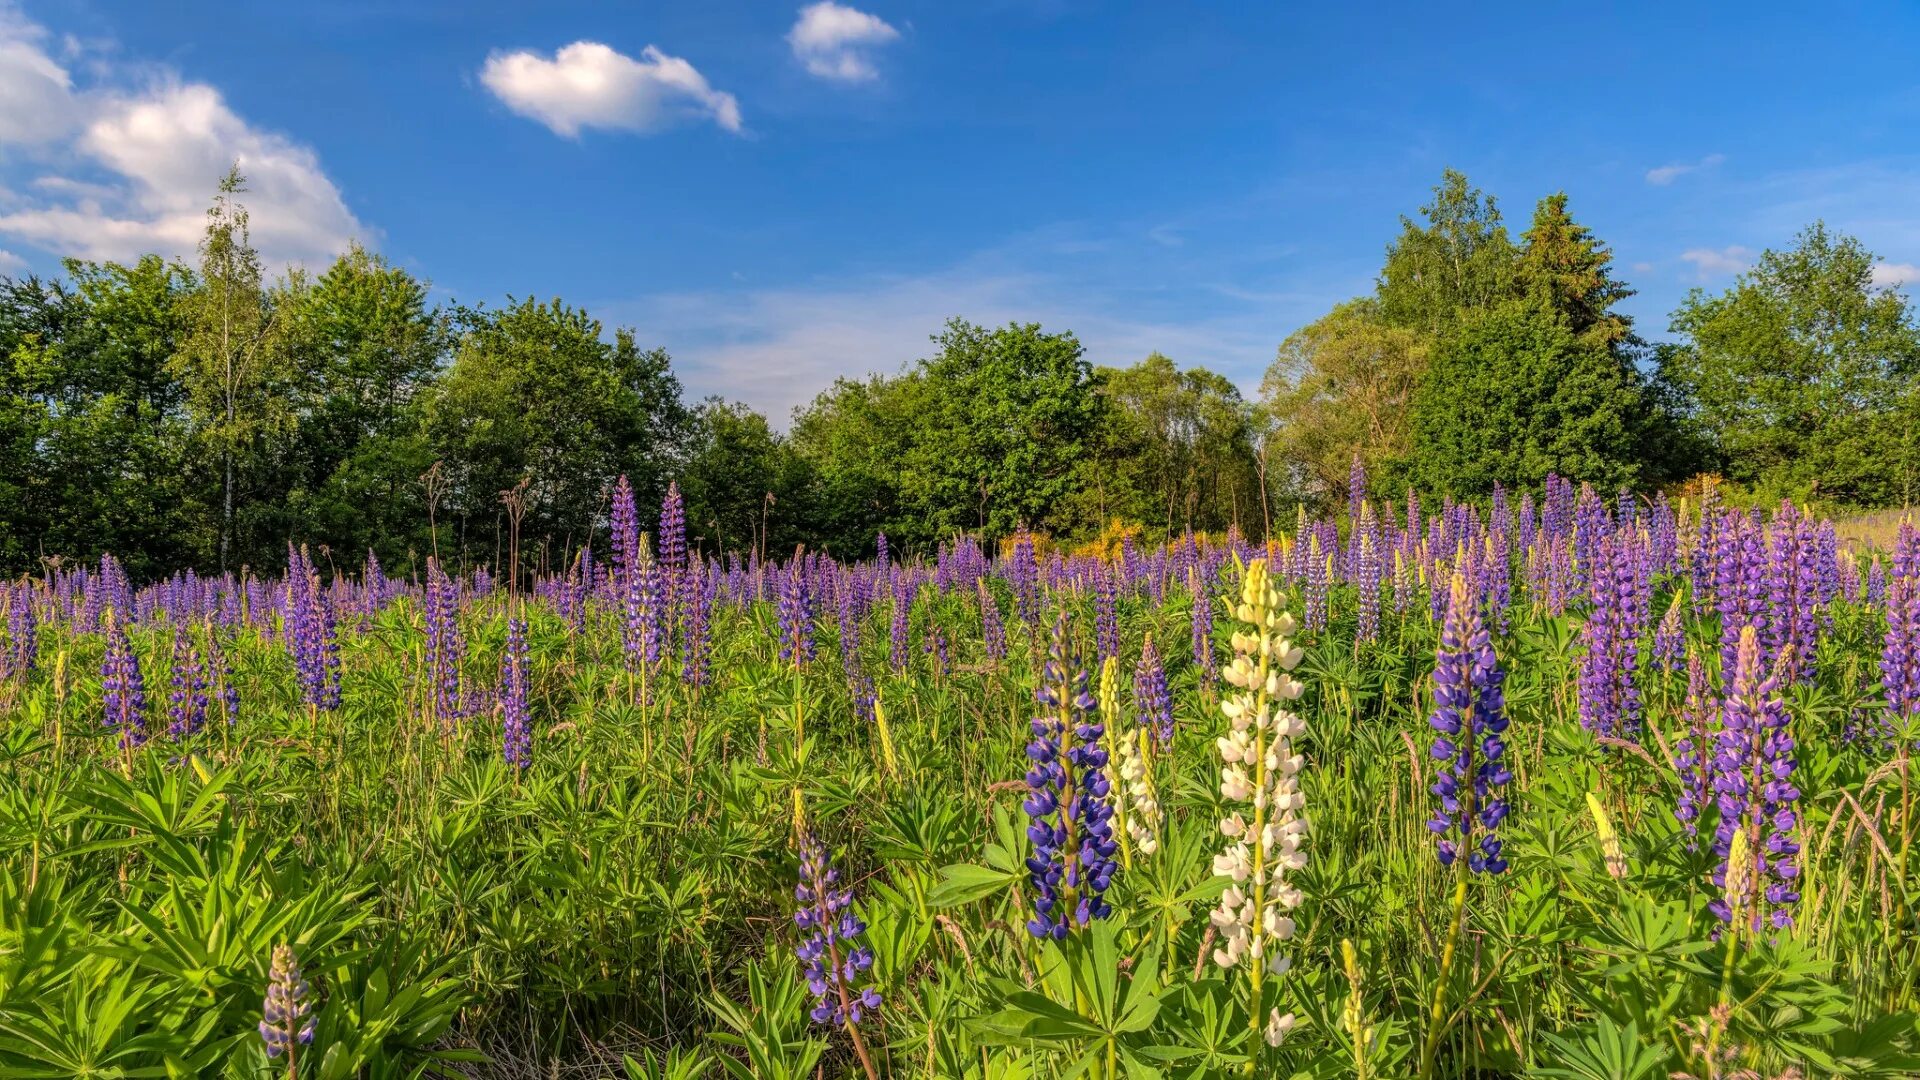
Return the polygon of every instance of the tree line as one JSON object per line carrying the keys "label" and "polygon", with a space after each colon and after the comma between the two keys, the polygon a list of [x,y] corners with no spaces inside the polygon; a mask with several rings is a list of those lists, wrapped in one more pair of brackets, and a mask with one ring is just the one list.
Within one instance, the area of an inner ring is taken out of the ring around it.
{"label": "tree line", "polygon": [[644,502],[680,485],[692,534],[709,549],[869,551],[882,531],[897,549],[926,548],[961,531],[998,539],[1022,527],[1084,539],[1124,522],[1150,536],[1237,528],[1254,535],[1295,506],[1339,503],[1357,458],[1386,498],[1408,490],[1463,499],[1540,483],[1551,472],[1642,492],[1718,472],[1736,493],[1858,507],[1908,503],[1920,474],[1920,331],[1905,295],[1874,283],[1874,255],[1816,223],[1717,294],[1695,289],[1670,318],[1672,341],[1649,345],[1618,305],[1633,292],[1614,272],[1610,250],[1572,216],[1564,193],[1543,198],[1516,240],[1493,199],[1450,171],[1389,247],[1373,293],[1342,304],[1286,339],[1254,400],[1222,375],[1154,354],[1127,368],[1096,367],[1072,333],[1024,323],[988,328],[954,318],[933,337],[928,356],[889,374],[839,380],[797,411],[785,432],[739,402],[687,401],[667,353],[558,300],[434,306],[426,282],[356,245],[318,275],[297,268],[270,280],[252,244],[237,171],[220,182],[195,264],[150,255],[129,264],[66,261],[62,278],[0,277],[0,568],[11,574],[112,550],[136,575],[278,564],[290,539],[352,564],[368,550],[400,569],[431,552],[466,563],[497,562],[507,548],[504,492],[522,491],[521,550],[552,568],[596,541],[613,476],[627,474]]}

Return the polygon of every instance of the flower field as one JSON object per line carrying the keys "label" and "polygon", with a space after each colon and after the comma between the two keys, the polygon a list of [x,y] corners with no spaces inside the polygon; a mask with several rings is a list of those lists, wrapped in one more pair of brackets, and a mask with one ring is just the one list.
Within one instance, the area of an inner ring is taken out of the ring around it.
{"label": "flower field", "polygon": [[111,557],[4,585],[0,674],[0,1077],[970,1077],[1896,1077],[1920,1071],[1910,750],[1920,738],[1920,533],[1903,524],[1885,547],[1842,545],[1832,524],[1787,505],[1769,513],[1602,495],[1563,481],[1480,506],[1375,503],[1356,468],[1350,507],[1332,519],[1297,518],[1264,545],[1235,534],[1068,553],[1024,532],[990,549],[964,537],[912,558],[878,548],[861,560],[690,551],[677,491],[656,514],[617,484],[608,534],[553,574],[423,563],[405,578],[294,547],[283,570],[134,583]]}

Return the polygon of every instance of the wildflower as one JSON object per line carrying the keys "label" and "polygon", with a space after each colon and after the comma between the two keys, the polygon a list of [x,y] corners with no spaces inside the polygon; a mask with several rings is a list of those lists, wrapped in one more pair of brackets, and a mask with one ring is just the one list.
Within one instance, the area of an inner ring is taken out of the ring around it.
{"label": "wildflower", "polygon": [[239,694],[233,678],[233,674],[211,620],[206,625],[205,639],[206,643],[205,668],[212,700],[220,702],[224,719],[229,724],[236,723],[239,712]]}
{"label": "wildflower", "polygon": [[706,685],[710,674],[712,646],[710,621],[718,580],[718,565],[709,566],[696,555],[690,562],[686,582],[686,603],[683,641],[685,654],[681,677],[689,685],[697,688]]}
{"label": "wildflower", "polygon": [[1638,736],[1641,717],[1641,701],[1635,681],[1638,659],[1638,637],[1641,621],[1635,549],[1625,536],[1597,538],[1587,572],[1594,605],[1583,629],[1586,646],[1579,681],[1579,706],[1581,723],[1587,729],[1603,736],[1629,738]]}
{"label": "wildflower", "polygon": [[204,724],[209,703],[205,674],[198,651],[193,647],[189,636],[183,628],[176,627],[173,634],[171,657],[168,736],[174,739],[184,739],[198,732]]}
{"label": "wildflower", "polygon": [[466,655],[465,641],[458,623],[458,588],[442,571],[437,559],[430,556],[427,563],[427,577],[424,590],[427,644],[428,705],[432,716],[445,729],[457,723],[464,715],[464,700],[461,669]]}
{"label": "wildflower", "polygon": [[1112,830],[1113,805],[1101,722],[1088,714],[1096,703],[1087,690],[1089,676],[1072,653],[1064,611],[1057,616],[1036,699],[1045,711],[1032,721],[1033,738],[1026,751],[1033,764],[1025,777],[1030,792],[1023,805],[1031,821],[1028,832],[1034,851],[1026,863],[1035,896],[1035,916],[1027,925],[1034,937],[1064,939],[1071,930],[1108,916],[1112,910],[1103,897],[1116,870],[1113,857],[1118,849]]}
{"label": "wildflower", "polygon": [[38,627],[33,605],[33,592],[29,586],[23,585],[10,591],[7,615],[8,627],[8,640],[5,655],[5,668],[8,674],[24,678],[36,666],[38,647]]}
{"label": "wildflower", "polygon": [[[1438,836],[1441,863],[1451,865],[1465,848],[1469,871],[1499,874],[1507,868],[1497,830],[1509,811],[1499,792],[1512,778],[1503,760],[1505,747],[1502,736],[1507,727],[1502,688],[1504,675],[1477,607],[1470,599],[1464,576],[1456,572],[1451,580],[1449,609],[1443,628],[1434,677],[1436,706],[1430,724],[1438,733],[1431,756],[1444,763],[1431,789],[1441,802],[1441,810],[1427,825]],[[1476,847],[1471,844],[1476,827],[1485,831]]]}
{"label": "wildflower", "polygon": [[[1298,774],[1304,760],[1293,752],[1292,739],[1304,732],[1304,722],[1283,704],[1298,699],[1304,687],[1289,674],[1303,660],[1303,651],[1290,640],[1296,624],[1269,575],[1266,560],[1255,560],[1246,569],[1235,617],[1243,626],[1233,634],[1234,659],[1220,673],[1233,688],[1221,705],[1230,729],[1216,741],[1223,763],[1220,791],[1227,802],[1251,803],[1251,822],[1237,809],[1219,825],[1228,842],[1212,863],[1215,875],[1231,879],[1210,919],[1222,943],[1212,957],[1223,969],[1246,965],[1250,986],[1249,1010],[1257,1026],[1263,976],[1283,973],[1290,962],[1279,947],[1293,937],[1296,923],[1289,913],[1298,907],[1303,897],[1287,876],[1307,863],[1301,846],[1308,829]],[[1269,1045],[1278,1045],[1293,1021],[1276,1008],[1269,1015],[1263,1036]]]}
{"label": "wildflower", "polygon": [[[1114,792],[1115,816],[1133,847],[1143,855],[1152,855],[1157,849],[1161,814],[1148,757],[1148,732],[1143,724],[1128,732],[1122,723],[1118,703],[1118,659],[1110,657],[1102,665],[1099,699],[1100,713],[1108,742],[1108,781]],[[1127,848],[1122,848],[1123,857],[1128,857]]]}
{"label": "wildflower", "polygon": [[686,571],[688,559],[684,502],[676,482],[671,482],[663,502],[658,526],[659,548],[659,563],[662,569],[665,612],[661,624],[670,637],[685,602]]}
{"label": "wildflower", "polygon": [[795,951],[816,1004],[809,1013],[815,1023],[845,1028],[854,1041],[859,1056],[870,1077],[875,1074],[858,1027],[865,1015],[880,1007],[881,997],[872,985],[856,986],[875,961],[871,949],[856,942],[867,927],[852,908],[850,891],[837,888],[838,876],[821,844],[809,836],[801,841],[800,879],[795,891],[797,905],[793,920],[804,937]]}
{"label": "wildflower", "polygon": [[1004,659],[1006,652],[1005,627],[997,601],[983,580],[976,581],[981,615],[983,649],[989,662],[995,664]]}
{"label": "wildflower", "polygon": [[314,1035],[315,1021],[311,1016],[310,987],[303,977],[293,951],[285,944],[279,944],[273,951],[259,1030],[268,1058],[289,1057],[289,1074],[293,1074],[292,1059],[295,1046],[310,1043]]}
{"label": "wildflower", "polygon": [[910,615],[916,589],[915,585],[906,574],[896,575],[893,582],[889,629],[889,666],[896,673],[905,673],[909,662],[910,628]]}
{"label": "wildflower", "polygon": [[1095,564],[1096,652],[1096,663],[1103,663],[1109,658],[1117,657],[1119,652],[1118,596],[1114,569],[1101,560]]}
{"label": "wildflower", "polygon": [[1885,592],[1887,625],[1880,665],[1883,688],[1890,720],[1896,728],[1900,719],[1920,715],[1920,580],[1898,575]]}
{"label": "wildflower", "polygon": [[1171,744],[1174,733],[1174,722],[1171,698],[1166,674],[1153,639],[1150,634],[1143,644],[1141,656],[1136,665],[1133,681],[1133,702],[1139,725],[1143,730],[1150,731],[1158,744],[1163,747]]}
{"label": "wildflower", "polygon": [[[1730,861],[1736,834],[1744,834],[1751,851],[1753,888],[1766,887],[1752,897],[1751,924],[1756,931],[1770,908],[1771,924],[1778,929],[1792,925],[1790,906],[1800,897],[1796,888],[1799,846],[1792,837],[1797,820],[1792,804],[1800,797],[1790,778],[1796,767],[1787,708],[1779,693],[1780,676],[1763,674],[1757,628],[1748,625],[1741,630],[1731,688],[1723,705],[1723,726],[1718,734],[1714,768],[1714,784],[1719,812],[1714,851],[1723,860],[1714,872],[1714,884],[1727,890],[1735,868]],[[1712,909],[1731,922],[1740,906],[1716,900]],[[1746,887],[1736,880],[1732,888]]]}
{"label": "wildflower", "polygon": [[528,653],[526,620],[514,616],[508,620],[508,633],[501,671],[501,693],[503,757],[508,765],[523,769],[531,762],[531,734],[528,724]]}
{"label": "wildflower", "polygon": [[105,616],[107,623],[107,643],[101,670],[105,719],[107,727],[118,732],[121,748],[130,749],[144,744],[147,738],[145,714],[147,704],[143,678],[139,663],[121,622],[110,608]]}
{"label": "wildflower", "polygon": [[1609,876],[1617,880],[1624,879],[1628,872],[1627,858],[1619,835],[1597,794],[1589,791],[1586,798],[1590,814],[1593,819],[1601,849],[1605,868]]}
{"label": "wildflower", "polygon": [[1214,662],[1213,623],[1211,606],[1212,598],[1202,586],[1202,577],[1199,570],[1193,568],[1189,573],[1189,590],[1191,601],[1190,621],[1192,658],[1203,689],[1210,690],[1216,674]]}

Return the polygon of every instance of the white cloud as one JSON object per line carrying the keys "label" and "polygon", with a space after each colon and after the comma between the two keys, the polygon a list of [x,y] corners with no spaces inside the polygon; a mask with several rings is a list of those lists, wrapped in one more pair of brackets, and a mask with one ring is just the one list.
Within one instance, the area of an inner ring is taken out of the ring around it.
{"label": "white cloud", "polygon": [[[0,150],[22,149],[5,175],[45,169],[29,180],[30,195],[16,191],[0,215],[0,234],[54,254],[123,261],[148,252],[185,257],[194,252],[204,228],[206,207],[221,176],[235,163],[247,177],[253,241],[266,261],[275,266],[326,261],[367,230],[354,216],[312,149],[278,134],[257,129],[234,112],[215,88],[162,71],[133,86],[102,61],[86,65],[96,75],[92,85],[80,86],[44,49],[45,31],[15,13],[0,10]],[[13,103],[34,100],[45,122],[21,120]]]}
{"label": "white cloud", "polygon": [[1725,160],[1724,155],[1716,153],[1706,156],[1694,162],[1671,163],[1648,170],[1644,177],[1648,183],[1657,186],[1666,186],[1681,176],[1717,166]]}
{"label": "white cloud", "polygon": [[1749,268],[1756,254],[1745,246],[1733,245],[1719,249],[1694,248],[1684,251],[1680,256],[1682,260],[1693,264],[1701,279],[1737,273]]}
{"label": "white cloud", "polygon": [[1151,313],[1072,273],[1020,268],[1002,252],[985,252],[948,268],[914,275],[854,276],[834,281],[731,291],[659,294],[593,306],[608,322],[634,326],[641,340],[667,348],[691,396],[714,394],[748,403],[783,428],[793,408],[805,404],[839,377],[894,372],[934,352],[929,338],[955,315],[985,326],[1037,322],[1050,332],[1073,330],[1093,364],[1129,366],[1157,349],[1184,365],[1202,365],[1231,378],[1247,393],[1254,393],[1278,343],[1288,331],[1338,299],[1332,294],[1295,294],[1215,305],[1205,314]]}
{"label": "white cloud", "polygon": [[79,118],[70,73],[43,50],[46,32],[6,5],[0,3],[0,144],[40,144],[69,132]]}
{"label": "white cloud", "polygon": [[483,84],[512,111],[536,120],[562,136],[573,137],[589,127],[645,132],[658,130],[683,117],[710,119],[727,131],[738,133],[742,125],[738,102],[732,94],[715,90],[691,63],[647,45],[638,61],[598,42],[578,41],[559,49],[550,59],[532,51],[496,52],[488,57],[480,76]]}
{"label": "white cloud", "polygon": [[25,268],[27,264],[24,259],[12,252],[5,249],[0,249],[0,273],[10,274]]}
{"label": "white cloud", "polygon": [[827,79],[852,82],[873,80],[879,76],[870,56],[870,50],[897,40],[899,32],[877,16],[828,0],[821,0],[802,9],[787,38],[794,55],[810,74]]}
{"label": "white cloud", "polygon": [[1901,263],[1879,262],[1872,267],[1871,284],[1876,288],[1897,288],[1920,280],[1920,266],[1913,263]]}

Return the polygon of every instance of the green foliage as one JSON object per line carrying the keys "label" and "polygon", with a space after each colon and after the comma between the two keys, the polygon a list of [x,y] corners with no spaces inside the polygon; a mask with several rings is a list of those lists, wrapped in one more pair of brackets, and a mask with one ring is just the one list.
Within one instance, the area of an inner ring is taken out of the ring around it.
{"label": "green foliage", "polygon": [[628,474],[641,505],[657,505],[666,490],[685,419],[678,382],[663,351],[639,349],[630,331],[618,330],[612,345],[602,339],[602,326],[583,310],[526,299],[496,312],[467,309],[458,316],[459,336],[452,366],[425,406],[426,435],[435,459],[446,464],[444,503],[451,532],[464,544],[485,536],[488,548],[505,529],[500,494],[528,480],[525,535],[548,538],[567,549],[583,545],[601,517],[607,476]]}
{"label": "green foliage", "polygon": [[1267,449],[1282,474],[1277,480],[1281,490],[1323,510],[1344,503],[1351,465],[1358,456],[1383,493],[1405,484],[1403,473],[1411,452],[1413,399],[1428,362],[1429,344],[1422,332],[1384,322],[1377,300],[1351,300],[1287,338],[1262,383],[1262,397],[1275,423]]}
{"label": "green foliage", "polygon": [[1822,498],[1848,504],[1910,503],[1920,490],[1920,442],[1914,421],[1920,417],[1920,331],[1903,294],[1873,285],[1874,257],[1860,242],[1817,223],[1799,234],[1792,249],[1764,252],[1754,268],[1718,297],[1696,289],[1673,316],[1672,329],[1687,338],[1684,346],[1662,354],[1663,376],[1685,395],[1701,431],[1718,448],[1728,477],[1775,497]]}
{"label": "green foliage", "polygon": [[1462,497],[1484,495],[1498,482],[1512,489],[1539,486],[1549,473],[1586,478],[1602,489],[1634,485],[1640,477],[1635,442],[1644,407],[1635,370],[1608,349],[1582,342],[1562,314],[1535,300],[1510,301],[1470,318],[1438,346],[1416,396],[1413,429],[1414,471],[1424,489]]}

